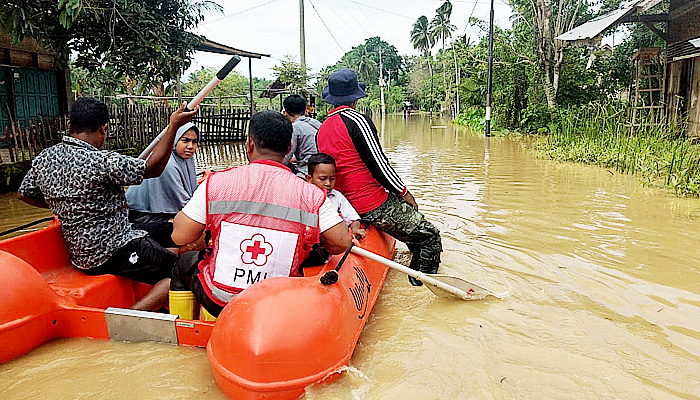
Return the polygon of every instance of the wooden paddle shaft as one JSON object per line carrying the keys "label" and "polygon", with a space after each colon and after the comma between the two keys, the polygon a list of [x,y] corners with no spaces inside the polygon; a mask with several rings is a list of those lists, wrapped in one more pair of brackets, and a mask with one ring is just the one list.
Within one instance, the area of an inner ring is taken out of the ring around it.
{"label": "wooden paddle shaft", "polygon": [[417,271],[371,252],[354,245],[351,251],[354,253],[368,258],[420,280],[425,283],[432,285],[457,296],[461,298],[469,298],[469,294],[460,289],[433,278],[423,272]]}
{"label": "wooden paddle shaft", "polygon": [[[240,57],[235,55],[229,60],[229,61],[207,84],[187,105],[186,110],[192,110],[199,105],[204,98],[223,80],[240,61]],[[138,158],[145,159],[149,156],[153,149],[166,133],[168,126],[166,126],[140,154]]]}

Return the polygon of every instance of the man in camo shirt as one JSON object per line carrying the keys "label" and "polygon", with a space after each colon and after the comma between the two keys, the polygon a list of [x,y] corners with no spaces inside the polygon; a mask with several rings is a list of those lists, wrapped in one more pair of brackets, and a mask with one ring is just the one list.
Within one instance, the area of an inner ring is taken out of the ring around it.
{"label": "man in camo shirt", "polygon": [[[184,105],[172,114],[166,134],[156,146],[147,161],[100,149],[105,140],[109,115],[107,106],[97,99],[81,98],[74,102],[70,114],[70,136],[64,136],[61,142],[43,151],[35,158],[18,191],[18,198],[32,205],[51,209],[62,224],[62,232],[74,265],[89,275],[111,274],[125,276],[154,286],[150,292],[134,305],[134,309],[151,310],[166,304],[172,267],[177,260],[177,256],[164,248],[139,227],[154,232],[168,231],[160,226],[134,226],[129,223],[124,186],[140,184],[144,179],[160,176],[171,154],[175,132],[182,125],[190,120],[197,111],[185,112]],[[166,232],[161,242],[171,242]]]}

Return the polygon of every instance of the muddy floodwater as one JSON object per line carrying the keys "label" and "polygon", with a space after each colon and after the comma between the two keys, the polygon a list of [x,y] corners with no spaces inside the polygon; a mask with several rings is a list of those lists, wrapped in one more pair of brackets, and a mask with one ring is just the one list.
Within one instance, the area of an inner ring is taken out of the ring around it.
{"label": "muddy floodwater", "polygon": [[[428,289],[411,287],[404,275],[391,271],[347,369],[336,382],[308,388],[306,399],[700,399],[700,199],[678,199],[659,189],[643,188],[635,178],[594,167],[539,160],[528,150],[529,139],[492,138],[452,127],[442,121],[413,116],[407,121],[399,116],[377,122],[385,152],[416,198],[421,210],[442,232],[444,250],[441,272],[457,275],[498,292],[509,292],[508,298],[468,301],[437,299]],[[214,383],[204,350],[155,344],[135,344],[75,339],[54,341],[0,367],[0,399],[218,399],[224,397]],[[221,168],[246,162],[242,144],[207,145],[197,154],[199,167]],[[0,195],[1,228],[18,225],[47,214]],[[409,256],[401,250],[396,258],[405,263]]]}

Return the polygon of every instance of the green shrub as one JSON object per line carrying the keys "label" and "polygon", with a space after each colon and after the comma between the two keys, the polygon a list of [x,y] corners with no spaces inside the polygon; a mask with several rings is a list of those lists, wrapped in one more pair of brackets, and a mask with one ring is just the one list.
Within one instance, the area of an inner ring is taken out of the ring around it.
{"label": "green shrub", "polygon": [[601,103],[595,102],[588,105],[559,110],[549,125],[550,134],[542,137],[535,143],[534,148],[540,155],[557,160],[580,162],[597,165],[623,172],[637,175],[642,183],[648,186],[668,187],[679,196],[700,196],[700,148],[683,136],[684,126],[649,125],[638,127],[632,132],[629,115],[624,104],[616,102]]}

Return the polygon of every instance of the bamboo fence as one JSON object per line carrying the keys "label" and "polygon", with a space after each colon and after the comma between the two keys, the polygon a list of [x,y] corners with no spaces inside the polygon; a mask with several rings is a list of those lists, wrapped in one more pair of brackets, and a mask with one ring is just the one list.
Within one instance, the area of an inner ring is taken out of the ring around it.
{"label": "bamboo fence", "polygon": [[30,161],[40,152],[44,149],[58,143],[68,128],[68,122],[66,117],[49,118],[47,117],[39,117],[23,127],[16,121],[11,122],[10,125],[5,127],[0,134],[0,164]]}
{"label": "bamboo fence", "polygon": [[[104,148],[113,150],[134,148],[140,151],[168,124],[170,115],[176,107],[165,104],[136,104],[110,104],[110,119]],[[68,134],[68,116],[51,118],[39,117],[22,126],[18,122],[14,121],[0,131],[0,164],[26,161],[30,161],[42,150],[59,142],[62,136]],[[251,110],[246,106],[230,104],[200,105],[200,109],[193,121],[200,130],[200,142],[223,142],[245,139]]]}

